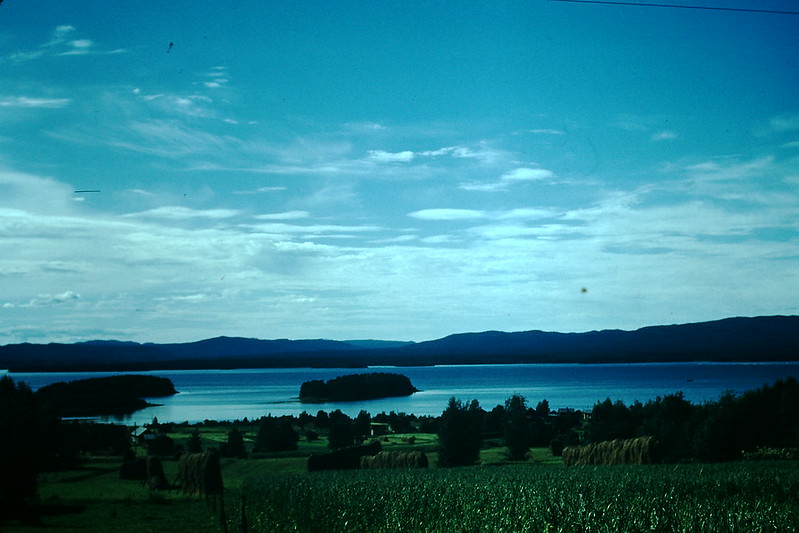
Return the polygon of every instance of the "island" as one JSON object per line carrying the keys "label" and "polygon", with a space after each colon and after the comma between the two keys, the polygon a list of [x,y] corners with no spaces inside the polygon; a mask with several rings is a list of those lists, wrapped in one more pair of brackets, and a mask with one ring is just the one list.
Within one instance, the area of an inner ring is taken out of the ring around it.
{"label": "island", "polygon": [[411,383],[410,379],[403,375],[392,373],[361,373],[341,376],[327,381],[319,380],[306,381],[301,385],[299,397],[300,401],[316,403],[334,401],[352,401],[367,400],[391,397],[408,396],[418,391]]}
{"label": "island", "polygon": [[109,415],[116,416],[123,416],[152,405],[143,399],[170,396],[177,393],[172,382],[167,378],[145,375],[120,375],[54,383],[40,388],[35,394],[62,417],[85,417]]}

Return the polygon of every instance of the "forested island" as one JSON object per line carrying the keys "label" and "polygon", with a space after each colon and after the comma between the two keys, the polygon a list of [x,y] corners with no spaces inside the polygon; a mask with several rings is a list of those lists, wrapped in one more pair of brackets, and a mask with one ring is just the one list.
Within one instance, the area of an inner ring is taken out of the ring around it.
{"label": "forested island", "polygon": [[142,398],[149,398],[170,396],[177,393],[172,382],[167,378],[143,375],[121,375],[55,383],[40,388],[35,394],[61,416],[72,417],[82,416],[125,415],[152,405]]}
{"label": "forested island", "polygon": [[306,381],[301,385],[299,397],[302,402],[353,401],[374,399],[391,397],[408,396],[418,391],[412,384],[409,378],[403,375],[392,373],[370,373],[366,374],[356,374],[341,376],[327,381],[319,380]]}

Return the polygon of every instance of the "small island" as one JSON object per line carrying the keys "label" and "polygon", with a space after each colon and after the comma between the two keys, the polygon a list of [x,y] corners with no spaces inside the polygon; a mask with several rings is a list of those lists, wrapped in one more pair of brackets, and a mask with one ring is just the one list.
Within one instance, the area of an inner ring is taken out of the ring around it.
{"label": "small island", "polygon": [[366,374],[354,374],[342,376],[327,381],[315,380],[305,382],[301,385],[299,398],[301,402],[317,403],[333,401],[352,401],[367,400],[391,397],[408,396],[418,391],[411,383],[410,379],[403,375],[391,373],[370,373]]}
{"label": "small island", "polygon": [[171,380],[162,377],[143,375],[119,375],[106,377],[54,383],[40,388],[35,394],[63,417],[76,417],[109,415],[122,416],[152,405],[142,398],[171,396],[177,393]]}

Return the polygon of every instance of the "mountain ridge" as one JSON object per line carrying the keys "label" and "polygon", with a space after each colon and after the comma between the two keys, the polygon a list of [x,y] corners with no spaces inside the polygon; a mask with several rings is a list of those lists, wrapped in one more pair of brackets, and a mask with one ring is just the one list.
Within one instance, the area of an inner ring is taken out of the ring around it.
{"label": "mountain ridge", "polygon": [[569,333],[535,330],[508,332],[494,330],[453,334],[434,340],[410,343],[399,341],[336,341],[324,339],[259,339],[223,336],[186,343],[138,343],[130,341],[97,340],[68,344],[11,344],[0,347],[0,367],[16,371],[74,370],[123,370],[203,368],[314,367],[418,366],[442,364],[585,363],[611,363],[713,361],[799,361],[799,315],[776,315],[753,317],[734,317],[711,321],[680,324],[648,326],[634,330],[611,329]]}

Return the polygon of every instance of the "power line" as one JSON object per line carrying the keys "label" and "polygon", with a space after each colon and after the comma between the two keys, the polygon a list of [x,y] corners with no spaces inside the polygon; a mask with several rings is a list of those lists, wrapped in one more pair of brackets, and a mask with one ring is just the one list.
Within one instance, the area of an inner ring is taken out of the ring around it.
{"label": "power line", "polygon": [[770,10],[742,8],[723,7],[670,4],[647,3],[639,2],[628,2],[608,0],[551,0],[549,1],[561,2],[614,5],[621,5],[643,7],[677,8],[686,9],[704,10],[725,11],[738,12],[759,13],[785,15],[799,15],[799,11],[792,11]]}

